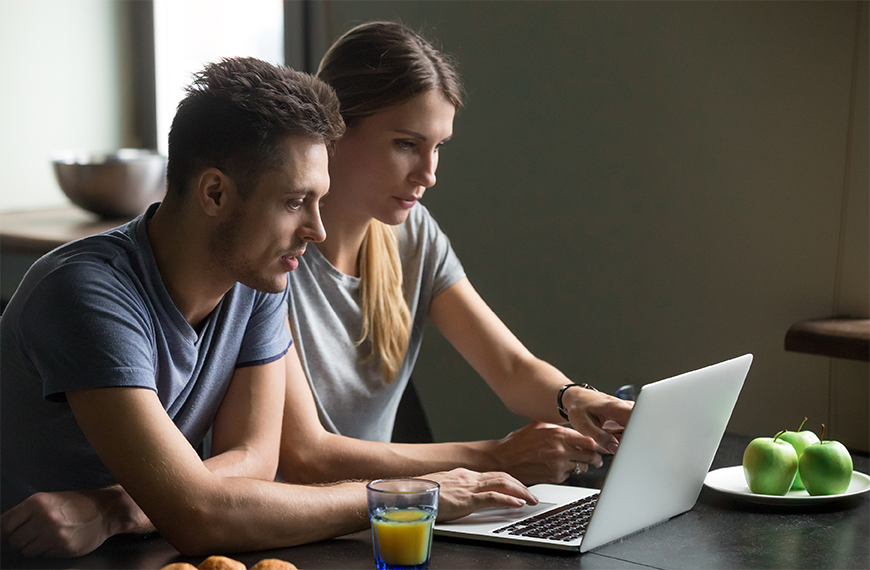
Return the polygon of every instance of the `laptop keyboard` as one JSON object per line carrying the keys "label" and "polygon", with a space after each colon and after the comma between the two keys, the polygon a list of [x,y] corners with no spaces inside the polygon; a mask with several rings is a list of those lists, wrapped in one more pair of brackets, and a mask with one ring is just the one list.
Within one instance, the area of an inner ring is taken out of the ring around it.
{"label": "laptop keyboard", "polygon": [[524,536],[559,541],[571,541],[582,537],[585,533],[588,523],[598,499],[599,494],[592,495],[550,511],[524,519],[515,523],[496,529],[491,532],[519,536]]}

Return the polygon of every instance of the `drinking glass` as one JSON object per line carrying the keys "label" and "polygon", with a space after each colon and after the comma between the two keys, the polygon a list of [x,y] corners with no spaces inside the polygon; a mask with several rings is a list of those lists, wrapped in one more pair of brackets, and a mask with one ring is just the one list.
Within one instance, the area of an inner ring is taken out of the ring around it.
{"label": "drinking glass", "polygon": [[438,508],[439,484],[430,480],[415,478],[381,479],[370,482],[367,486],[368,510],[372,526],[374,554],[378,570],[422,570],[428,568],[431,555],[432,531]]}

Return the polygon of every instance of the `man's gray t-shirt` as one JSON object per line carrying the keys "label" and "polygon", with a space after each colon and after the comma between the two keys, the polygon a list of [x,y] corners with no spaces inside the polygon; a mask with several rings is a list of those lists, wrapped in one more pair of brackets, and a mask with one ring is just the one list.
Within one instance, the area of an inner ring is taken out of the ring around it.
{"label": "man's gray t-shirt", "polygon": [[403,272],[404,295],[410,310],[412,322],[411,334],[405,358],[396,380],[388,385],[382,377],[378,357],[365,361],[372,349],[369,340],[357,346],[363,328],[359,300],[360,278],[345,275],[332,266],[311,243],[301,258],[299,266],[288,278],[288,304],[291,327],[298,354],[312,390],[321,420],[325,428],[334,433],[371,441],[390,441],[399,403],[419,353],[429,306],[435,297],[465,276],[464,270],[448,239],[426,208],[419,203],[410,210],[408,220],[396,227]]}
{"label": "man's gray t-shirt", "polygon": [[29,271],[0,319],[0,397],[2,452],[2,511],[7,510],[34,492],[95,489],[115,483],[82,434],[64,397],[69,390],[124,386],[154,390],[174,423],[194,447],[200,443],[212,423],[235,369],[277,360],[288,350],[291,340],[285,324],[286,294],[262,293],[237,283],[221,300],[198,331],[193,329],[171,300],[158,271],[146,233],[147,221],[156,209],[153,205],[144,216],[106,233],[67,244],[42,257]]}

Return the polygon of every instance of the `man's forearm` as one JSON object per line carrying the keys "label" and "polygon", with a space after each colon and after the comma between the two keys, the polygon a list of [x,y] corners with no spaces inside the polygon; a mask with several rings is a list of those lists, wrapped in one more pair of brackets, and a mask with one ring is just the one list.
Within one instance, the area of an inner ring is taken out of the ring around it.
{"label": "man's forearm", "polygon": [[162,535],[183,554],[203,555],[220,551],[226,552],[258,550],[293,546],[339,536],[364,529],[368,524],[365,484],[360,482],[349,482],[325,486],[302,486],[242,478],[223,478],[218,486],[204,495],[197,492],[189,503],[173,510],[170,524],[163,516]]}
{"label": "man's forearm", "polygon": [[[111,537],[116,534],[133,533],[145,534],[156,531],[154,526],[142,510],[120,485],[116,485],[96,491],[85,493],[92,494],[98,508],[105,518],[107,531]],[[239,450],[233,450],[205,460],[204,464],[211,472],[224,477],[248,477],[257,478],[250,471],[248,458]]]}

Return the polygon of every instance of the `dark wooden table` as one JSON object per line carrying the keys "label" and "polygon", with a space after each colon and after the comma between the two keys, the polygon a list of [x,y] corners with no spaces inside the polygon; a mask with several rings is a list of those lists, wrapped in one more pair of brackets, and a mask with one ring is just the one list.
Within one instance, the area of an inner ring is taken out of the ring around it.
{"label": "dark wooden table", "polygon": [[[810,568],[845,569],[870,567],[870,494],[866,493],[843,501],[810,507],[783,507],[754,505],[737,501],[705,487],[693,509],[662,524],[585,554],[563,553],[435,537],[431,569],[621,569]],[[0,568],[23,568],[158,569],[171,562],[184,561],[197,565],[203,558],[184,558],[159,536],[126,537],[112,539],[90,555],[76,559],[24,558],[13,552],[3,552]],[[230,555],[250,566],[263,558],[274,557],[294,562],[300,569],[372,569],[374,565],[371,535],[366,531],[331,540],[292,548]],[[714,461],[713,468],[740,464],[743,450],[750,439],[740,436],[726,435]],[[593,474],[571,479],[572,483],[599,487],[606,467]],[[855,469],[868,474],[868,456],[853,454]]]}
{"label": "dark wooden table", "polygon": [[25,211],[0,212],[0,250],[4,254],[18,254],[39,257],[59,246],[73,240],[109,230],[130,220],[118,219],[112,220],[101,218],[74,205],[55,208]]}

